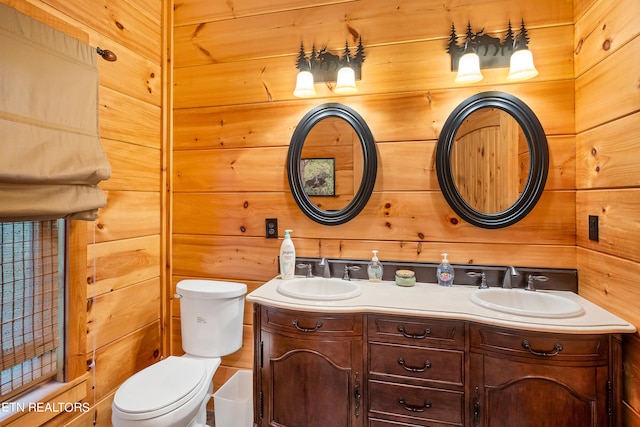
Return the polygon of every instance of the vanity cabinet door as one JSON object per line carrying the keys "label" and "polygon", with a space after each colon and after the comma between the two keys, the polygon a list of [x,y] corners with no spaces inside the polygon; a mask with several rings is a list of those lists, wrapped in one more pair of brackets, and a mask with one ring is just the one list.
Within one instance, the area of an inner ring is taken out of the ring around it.
{"label": "vanity cabinet door", "polygon": [[608,358],[609,349],[607,335],[568,335],[521,331],[475,325],[471,329],[470,384],[470,425],[487,427],[513,425],[521,427],[562,426],[610,426],[608,412],[610,388]]}
{"label": "vanity cabinet door", "polygon": [[258,344],[262,348],[256,365],[259,370],[259,386],[255,388],[261,397],[256,418],[259,426],[314,427],[364,427],[364,414],[361,406],[364,363],[363,359],[362,318],[356,315],[326,315],[265,308],[262,312],[262,322]]}

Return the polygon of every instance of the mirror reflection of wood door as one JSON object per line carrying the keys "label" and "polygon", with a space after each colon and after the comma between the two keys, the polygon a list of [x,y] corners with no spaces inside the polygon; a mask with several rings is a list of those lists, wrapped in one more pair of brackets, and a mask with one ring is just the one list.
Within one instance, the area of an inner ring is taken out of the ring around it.
{"label": "mirror reflection of wood door", "polygon": [[[314,125],[305,139],[301,157],[301,169],[305,163],[306,159],[335,159],[334,193],[331,197],[309,195],[312,202],[321,209],[328,211],[344,209],[353,199],[357,193],[362,182],[364,161],[362,147],[358,135],[348,122],[340,118],[325,118]],[[301,170],[301,175],[305,176],[304,171]]]}
{"label": "mirror reflection of wood door", "polygon": [[508,113],[498,108],[481,108],[468,116],[457,131],[451,153],[451,166],[455,184],[460,195],[470,207],[479,212],[488,213],[497,213],[505,211],[517,201],[524,186],[529,172],[529,148],[524,134],[517,121]]}

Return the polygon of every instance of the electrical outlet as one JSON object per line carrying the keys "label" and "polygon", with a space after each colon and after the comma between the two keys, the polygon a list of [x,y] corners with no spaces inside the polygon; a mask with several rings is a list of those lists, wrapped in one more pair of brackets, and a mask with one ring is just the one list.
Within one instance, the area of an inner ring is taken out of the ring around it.
{"label": "electrical outlet", "polygon": [[265,220],[265,232],[266,238],[278,238],[278,229],[277,218],[268,218],[266,219]]}
{"label": "electrical outlet", "polygon": [[595,215],[589,215],[589,240],[595,241],[599,241],[599,217]]}

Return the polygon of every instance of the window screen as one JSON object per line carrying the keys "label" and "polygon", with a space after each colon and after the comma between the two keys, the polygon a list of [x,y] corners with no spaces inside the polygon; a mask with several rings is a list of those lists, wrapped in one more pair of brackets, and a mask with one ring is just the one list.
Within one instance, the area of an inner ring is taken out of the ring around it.
{"label": "window screen", "polygon": [[33,385],[57,375],[57,350],[60,344],[59,321],[59,288],[64,289],[62,278],[64,269],[60,267],[58,254],[64,260],[64,250],[60,249],[64,234],[58,230],[64,230],[64,221],[46,221],[12,222],[0,223],[0,262],[2,277],[2,292],[0,296],[1,314],[1,327],[0,390],[2,400]]}

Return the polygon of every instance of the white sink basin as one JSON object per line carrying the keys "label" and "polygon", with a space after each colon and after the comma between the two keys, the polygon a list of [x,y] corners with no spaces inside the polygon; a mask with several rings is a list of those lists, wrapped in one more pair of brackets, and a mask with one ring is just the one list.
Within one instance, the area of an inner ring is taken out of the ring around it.
{"label": "white sink basin", "polygon": [[354,282],[335,278],[315,278],[296,278],[288,280],[284,280],[278,284],[277,288],[279,292],[287,296],[295,298],[313,300],[322,300],[326,301],[333,300],[341,300],[355,297],[361,294],[362,290],[361,286]]}
{"label": "white sink basin", "polygon": [[490,289],[480,289],[475,291],[470,294],[470,300],[477,305],[494,310],[517,315],[534,317],[557,318],[575,317],[584,313],[584,310],[580,304],[574,301],[564,297],[542,291],[528,291],[520,289],[513,289],[494,288]]}

